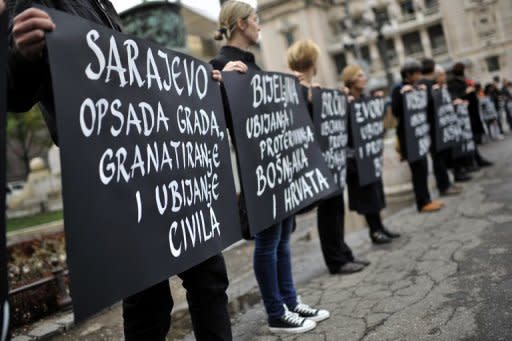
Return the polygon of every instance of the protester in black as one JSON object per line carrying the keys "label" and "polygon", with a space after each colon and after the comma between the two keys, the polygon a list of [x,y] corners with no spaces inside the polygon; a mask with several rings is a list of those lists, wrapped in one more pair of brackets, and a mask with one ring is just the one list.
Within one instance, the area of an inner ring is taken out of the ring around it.
{"label": "protester in black", "polygon": [[[380,213],[386,206],[382,177],[376,181],[367,185],[361,186],[359,180],[355,158],[355,147],[351,131],[349,128],[349,138],[347,152],[347,182],[349,197],[349,207],[360,214],[364,215],[369,227],[369,234],[370,238],[374,244],[386,244],[391,242],[393,238],[397,238],[401,235],[388,230],[383,224]],[[342,72],[342,81],[348,90],[349,102],[356,101],[366,98],[364,92],[366,88],[367,79],[363,69],[356,65],[348,65]]]}
{"label": "protester in black", "polygon": [[[393,115],[397,118],[398,122],[397,132],[400,148],[400,152],[404,161],[406,158],[406,149],[407,149],[405,137],[404,102],[403,100],[405,92],[412,91],[421,78],[421,64],[416,61],[409,61],[404,64],[401,69],[401,74],[403,83],[393,89],[392,94],[392,107]],[[418,211],[426,213],[438,211],[443,207],[443,203],[438,201],[432,201],[430,195],[428,184],[428,162],[426,154],[423,158],[413,162],[408,162],[411,171],[413,187]]]}
{"label": "protester in black", "polygon": [[[17,1],[10,4],[10,10],[15,15],[10,28],[10,42],[8,56],[8,84],[9,112],[23,112],[29,110],[34,104],[39,103],[54,142],[58,145],[58,136],[49,66],[45,50],[44,32],[53,31],[55,26],[50,17],[43,11],[31,7],[37,4],[60,10],[108,27],[121,32],[121,21],[111,3],[106,0],[89,1],[85,0],[41,0],[39,1]],[[223,256],[219,254],[179,275],[186,290],[196,340],[232,340],[229,314],[227,310],[227,299],[226,290],[229,284]],[[123,311],[125,338],[128,341],[165,340],[170,327],[170,319],[173,303],[168,281],[166,280],[123,301]]]}
{"label": "protester in black", "polygon": [[[361,271],[364,267],[370,264],[368,261],[355,258],[351,249],[344,241],[345,213],[345,207],[343,193],[318,202],[317,215],[317,226],[324,260],[328,269],[331,274],[348,274]],[[294,43],[288,50],[288,66],[300,80],[307,101],[311,118],[313,114],[311,87],[319,87],[319,84],[313,83],[313,79],[316,74],[317,63],[319,54],[319,49],[317,45],[310,40],[305,40]]]}
{"label": "protester in black", "polygon": [[[437,66],[437,73],[435,73],[436,67],[434,60],[429,58],[422,59],[422,78],[419,82],[419,84],[423,84],[427,87],[428,95],[428,108],[427,113],[431,130],[430,129],[432,142],[430,153],[432,158],[434,175],[436,180],[437,187],[441,196],[457,195],[461,193],[462,189],[456,185],[452,184],[449,177],[448,168],[448,164],[451,160],[452,156],[452,150],[451,148],[440,151],[436,151],[435,148],[437,135],[434,128],[435,124],[435,117],[437,114],[435,111],[432,89],[436,82],[435,78],[439,78],[439,81],[444,83],[443,76],[446,78],[444,71],[440,66]],[[459,180],[464,174],[458,174]]]}
{"label": "protester in black", "polygon": [[469,111],[471,126],[475,144],[475,151],[473,157],[470,157],[466,160],[461,161],[471,169],[476,170],[480,167],[488,167],[493,165],[493,163],[483,158],[480,153],[477,146],[485,132],[485,129],[480,114],[480,104],[474,86],[468,85],[469,80],[466,79],[465,74],[465,65],[462,63],[456,63],[452,68],[450,77],[447,83],[450,94],[454,100],[459,99],[469,101],[468,111]]}

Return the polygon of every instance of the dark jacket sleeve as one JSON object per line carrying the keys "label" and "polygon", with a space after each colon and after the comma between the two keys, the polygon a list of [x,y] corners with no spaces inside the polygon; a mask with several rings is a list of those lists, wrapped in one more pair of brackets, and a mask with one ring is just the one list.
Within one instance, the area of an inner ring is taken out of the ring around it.
{"label": "dark jacket sleeve", "polygon": [[[12,28],[13,24],[11,19],[9,26],[9,35],[7,79],[8,85],[7,89],[8,107],[8,111],[17,112],[23,112],[27,111],[40,100],[43,83],[49,81],[49,67],[46,56],[36,62],[32,62],[26,59],[16,51],[12,34]],[[35,5],[43,5],[49,7],[53,7],[51,1],[16,1],[9,3],[8,9],[12,18],[26,9]]]}

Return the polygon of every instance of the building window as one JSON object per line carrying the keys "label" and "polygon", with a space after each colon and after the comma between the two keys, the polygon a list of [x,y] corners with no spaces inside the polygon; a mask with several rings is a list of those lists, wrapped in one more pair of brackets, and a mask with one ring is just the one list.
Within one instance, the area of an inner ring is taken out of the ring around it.
{"label": "building window", "polygon": [[293,30],[286,30],[288,31],[284,31],[283,34],[284,37],[287,45],[289,48],[295,41],[295,39]]}
{"label": "building window", "polygon": [[419,32],[412,32],[406,34],[402,36],[403,46],[404,44],[405,53],[406,57],[415,58],[420,57],[423,53],[423,49]]}
{"label": "building window", "polygon": [[334,61],[336,66],[337,72],[339,75],[347,65],[347,62],[345,53],[338,53],[333,56]]}
{"label": "building window", "polygon": [[425,0],[425,11],[427,15],[437,13],[439,10],[439,0]]}
{"label": "building window", "polygon": [[395,47],[394,40],[392,39],[386,39],[385,41],[386,55],[385,57],[387,58],[391,65],[395,65],[398,64],[398,56]]}
{"label": "building window", "polygon": [[366,62],[369,67],[371,64],[371,57],[370,50],[368,45],[364,45],[366,46],[361,46],[360,50],[361,52],[361,56],[364,62]]}
{"label": "building window", "polygon": [[428,28],[428,33],[432,48],[432,52],[434,56],[447,53],[448,51],[443,28],[441,24],[437,24],[439,25],[432,26]]}
{"label": "building window", "polygon": [[499,71],[500,69],[499,57],[497,56],[490,56],[492,57],[487,57],[486,60],[488,71],[491,72]]}
{"label": "building window", "polygon": [[413,0],[402,0],[400,4],[401,10],[403,15],[412,14],[414,14],[415,13]]}

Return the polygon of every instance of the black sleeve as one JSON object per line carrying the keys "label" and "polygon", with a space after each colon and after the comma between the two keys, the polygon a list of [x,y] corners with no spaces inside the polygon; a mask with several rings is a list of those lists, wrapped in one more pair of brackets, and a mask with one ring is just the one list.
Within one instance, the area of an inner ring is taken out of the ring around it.
{"label": "black sleeve", "polygon": [[401,86],[396,86],[393,90],[391,97],[391,102],[392,112],[395,117],[400,121],[404,120],[403,119],[404,112],[403,105],[403,97],[401,93],[400,94]]}
{"label": "black sleeve", "polygon": [[[50,72],[46,56],[36,62],[32,62],[26,59],[15,50],[12,34],[12,18],[9,27],[9,39],[7,67],[7,79],[8,85],[7,89],[8,107],[8,111],[17,112],[23,112],[27,111],[40,100],[42,88],[45,83],[50,81]],[[8,9],[11,14],[11,18],[36,4],[53,7],[51,1],[25,1],[20,0],[10,3]]]}

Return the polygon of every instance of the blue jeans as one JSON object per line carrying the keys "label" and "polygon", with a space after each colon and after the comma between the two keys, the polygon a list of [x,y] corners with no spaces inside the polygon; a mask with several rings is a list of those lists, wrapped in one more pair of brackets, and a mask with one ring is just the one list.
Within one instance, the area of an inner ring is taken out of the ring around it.
{"label": "blue jeans", "polygon": [[254,266],[254,271],[260,290],[265,308],[270,319],[280,318],[284,314],[283,303],[291,310],[297,306],[297,297],[292,276],[290,246],[290,237],[293,226],[293,217],[289,217],[280,223],[269,228],[255,235]]}

